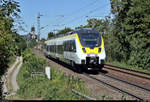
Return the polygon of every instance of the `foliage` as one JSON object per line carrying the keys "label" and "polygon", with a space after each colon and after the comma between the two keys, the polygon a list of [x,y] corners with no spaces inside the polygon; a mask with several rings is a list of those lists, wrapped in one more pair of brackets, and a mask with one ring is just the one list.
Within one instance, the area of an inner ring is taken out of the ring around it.
{"label": "foliage", "polygon": [[57,36],[61,34],[63,34],[67,33],[71,31],[73,31],[73,29],[69,28],[65,28],[61,30],[55,35]]}
{"label": "foliage", "polygon": [[115,28],[114,26],[113,32],[119,42],[119,48],[121,49],[117,49],[120,51],[120,55],[122,56],[122,60],[126,61],[129,64],[133,65],[137,65],[138,67],[149,68],[150,66],[150,39],[149,33],[150,31],[150,8],[150,1],[148,0],[126,0],[122,1],[118,0],[111,0],[112,12],[115,15],[114,22],[113,21]]}
{"label": "foliage", "polygon": [[13,37],[12,32],[13,34],[13,29],[14,25],[13,24],[14,22],[15,21],[13,20],[20,16],[18,16],[18,12],[20,12],[20,9],[18,9],[19,5],[19,3],[14,1],[15,0],[1,0],[0,3],[0,64],[1,68],[0,71],[0,75],[2,75],[5,71],[8,66],[9,58],[10,56],[15,55],[13,54],[17,51],[16,50],[14,46]]}
{"label": "foliage", "polygon": [[30,39],[28,44],[28,48],[32,48],[36,46],[37,44],[36,39]]}
{"label": "foliage", "polygon": [[53,32],[49,32],[48,35],[48,39],[50,39],[50,38],[55,36]]}
{"label": "foliage", "polygon": [[27,46],[26,47],[26,42],[25,41],[20,35],[16,33],[12,33],[13,40],[14,44],[13,42],[14,47],[16,50],[15,54],[16,52],[16,56],[18,53],[18,55],[22,53],[21,52],[25,50]]}
{"label": "foliage", "polygon": [[33,99],[40,98],[46,100],[68,100],[77,99],[81,99],[83,98],[78,98],[77,96],[73,94],[71,90],[72,88],[80,91],[81,92],[85,93],[86,91],[85,86],[84,88],[83,82],[73,77],[69,77],[64,74],[65,73],[61,71],[56,68],[51,68],[51,80],[48,80],[45,74],[44,73],[41,75],[37,75],[33,77],[31,77],[31,73],[34,72],[44,72],[44,70],[45,66],[50,65],[43,59],[38,57],[28,49],[23,53],[23,65],[21,69],[17,78],[17,80],[19,84],[20,87],[17,93],[19,96],[25,99]]}
{"label": "foliage", "polygon": [[108,62],[116,61],[125,63],[129,65],[145,68],[150,68],[150,39],[150,5],[150,0],[110,0],[111,4],[111,13],[113,14],[111,20],[110,16],[105,17],[105,19],[95,19],[95,18],[87,20],[88,24],[83,26],[83,25],[76,27],[76,29],[83,28],[94,28],[98,30],[102,35],[104,38],[105,47],[106,51],[107,58],[106,58]]}
{"label": "foliage", "polygon": [[59,31],[55,34],[53,32],[49,32],[48,34],[48,38],[46,39],[49,39],[53,37],[57,37],[58,35],[67,33],[71,31],[72,31],[74,30],[70,28],[66,28],[65,26],[65,28]]}
{"label": "foliage", "polygon": [[138,67],[135,65],[130,65],[124,62],[112,61],[110,62],[105,62],[108,64],[120,67],[133,70],[142,72],[147,73],[149,73],[150,75],[150,69],[143,69],[142,67]]}

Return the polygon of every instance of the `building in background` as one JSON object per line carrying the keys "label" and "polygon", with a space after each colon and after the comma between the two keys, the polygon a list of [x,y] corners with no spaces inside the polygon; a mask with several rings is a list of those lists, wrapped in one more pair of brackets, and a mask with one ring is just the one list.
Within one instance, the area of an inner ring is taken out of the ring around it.
{"label": "building in background", "polygon": [[37,39],[37,35],[35,33],[35,27],[33,26],[32,25],[31,30],[28,34],[24,35],[22,35],[22,37],[29,40],[33,39]]}

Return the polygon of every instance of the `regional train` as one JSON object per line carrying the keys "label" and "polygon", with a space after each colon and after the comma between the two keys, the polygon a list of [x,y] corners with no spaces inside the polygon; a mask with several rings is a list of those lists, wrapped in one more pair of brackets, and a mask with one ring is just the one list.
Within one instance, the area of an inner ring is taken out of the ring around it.
{"label": "regional train", "polygon": [[88,28],[83,28],[65,34],[61,34],[57,37],[49,39],[50,40],[45,41],[44,46],[44,52],[45,56],[53,58],[59,60],[63,62],[71,65],[76,71],[81,72],[85,70],[101,70],[104,64],[106,57],[103,38],[101,34],[96,29]]}

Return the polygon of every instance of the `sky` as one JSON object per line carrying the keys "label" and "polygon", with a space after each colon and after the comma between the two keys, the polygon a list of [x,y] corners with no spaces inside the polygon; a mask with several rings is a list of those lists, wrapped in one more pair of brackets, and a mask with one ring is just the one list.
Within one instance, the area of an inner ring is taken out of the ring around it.
{"label": "sky", "polygon": [[[18,2],[19,2],[20,6],[21,12],[19,15],[21,16],[21,18],[25,24],[23,26],[26,31],[26,32],[20,30],[17,32],[21,35],[23,35],[29,33],[32,26],[34,26],[36,31],[35,32],[37,35],[37,17],[39,12],[41,14],[40,21],[40,27],[42,27],[44,28],[40,30],[41,34],[40,37],[43,38],[47,38],[48,33],[51,32],[56,32],[59,30],[60,30],[66,27],[69,27],[73,29],[81,25],[86,25],[87,23],[87,19],[93,18],[97,18],[102,19],[106,16],[108,16],[110,12],[110,0],[14,0]],[[56,31],[53,30],[58,30]]]}

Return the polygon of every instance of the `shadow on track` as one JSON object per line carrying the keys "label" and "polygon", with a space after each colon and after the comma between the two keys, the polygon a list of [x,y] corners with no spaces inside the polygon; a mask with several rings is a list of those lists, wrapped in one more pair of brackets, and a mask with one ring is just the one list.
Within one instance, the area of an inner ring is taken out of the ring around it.
{"label": "shadow on track", "polygon": [[108,71],[101,69],[103,70],[96,71],[98,70],[89,70],[85,71],[86,74],[90,74],[97,75],[101,72],[101,73],[106,74],[108,73]]}

